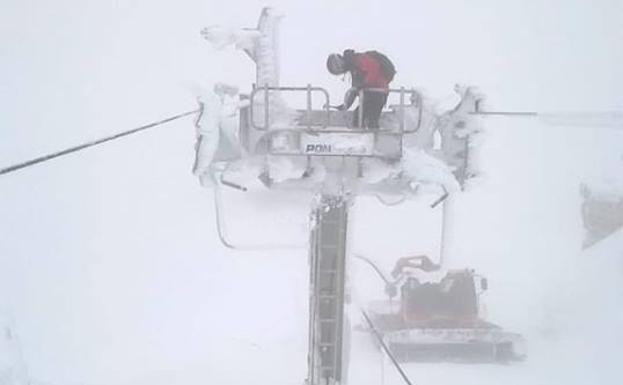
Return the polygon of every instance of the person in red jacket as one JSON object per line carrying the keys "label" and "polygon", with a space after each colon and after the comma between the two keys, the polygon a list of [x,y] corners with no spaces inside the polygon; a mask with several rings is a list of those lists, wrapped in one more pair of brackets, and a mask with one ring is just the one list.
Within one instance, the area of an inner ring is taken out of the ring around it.
{"label": "person in red jacket", "polygon": [[[359,105],[354,111],[353,126],[378,130],[380,114],[387,101],[388,91],[364,90],[369,88],[380,89],[387,89],[396,72],[392,62],[384,55],[376,51],[369,51],[358,53],[351,49],[347,49],[341,54],[330,54],[327,59],[327,69],[331,74],[338,75],[350,73],[352,81],[352,86],[345,94],[343,104],[333,107],[339,110],[348,110],[352,105],[363,88],[363,100],[360,100]],[[362,121],[360,127],[359,122],[360,109],[362,109]]]}

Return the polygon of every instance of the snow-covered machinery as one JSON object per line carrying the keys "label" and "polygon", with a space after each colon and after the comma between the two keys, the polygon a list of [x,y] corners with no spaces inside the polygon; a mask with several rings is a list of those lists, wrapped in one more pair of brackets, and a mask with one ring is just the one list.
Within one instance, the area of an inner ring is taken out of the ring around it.
{"label": "snow-covered machinery", "polygon": [[[220,27],[209,27],[202,31],[203,36],[216,47],[234,44],[245,51],[256,64],[256,83],[248,94],[243,94],[235,87],[218,83],[199,98],[201,110],[196,126],[198,130],[197,154],[194,172],[206,186],[216,182],[244,190],[252,187],[258,181],[272,189],[289,189],[346,194],[352,196],[363,194],[384,194],[405,197],[425,192],[444,194],[460,190],[467,180],[477,172],[472,154],[472,137],[479,132],[479,119],[475,114],[483,97],[472,87],[456,87],[459,101],[454,109],[440,113],[425,104],[420,92],[410,87],[398,87],[371,91],[389,93],[389,109],[381,114],[380,130],[369,130],[350,126],[353,113],[330,110],[330,95],[324,88],[310,85],[288,87],[279,85],[279,72],[277,34],[280,17],[271,8],[265,8],[256,29],[231,30]],[[305,100],[302,108],[292,108],[285,101],[291,97]]]}
{"label": "snow-covered machinery", "polygon": [[[368,312],[374,328],[381,335],[386,346],[399,361],[506,362],[523,358],[523,343],[520,335],[504,331],[498,326],[482,319],[479,314],[479,296],[488,286],[486,278],[479,277],[472,269],[450,270],[438,281],[431,281],[428,275],[436,274],[440,266],[433,263],[425,256],[399,258],[389,280],[383,277],[386,283],[385,291],[389,298],[385,301],[371,303]],[[399,292],[399,301],[393,300]]]}
{"label": "snow-covered machinery", "polygon": [[[439,113],[428,107],[417,90],[405,86],[375,91],[389,92],[390,106],[381,116],[380,129],[370,130],[350,126],[352,113],[332,111],[329,93],[323,88],[311,85],[288,87],[280,86],[277,35],[280,16],[267,7],[262,13],[256,29],[232,30],[212,26],[203,30],[202,35],[217,47],[233,44],[245,51],[257,65],[257,81],[248,94],[242,94],[234,87],[218,84],[199,98],[201,112],[196,124],[198,131],[197,154],[194,171],[204,186],[214,187],[219,233],[226,247],[237,248],[229,239],[221,225],[220,189],[224,186],[251,192],[255,189],[304,191],[316,193],[311,209],[310,268],[309,372],[307,381],[308,385],[346,383],[343,346],[347,336],[344,332],[345,275],[347,259],[348,209],[356,196],[364,194],[391,197],[397,202],[413,197],[432,194],[435,207],[451,194],[460,190],[474,173],[471,140],[478,131],[478,118],[472,113],[477,112],[481,98],[473,88],[457,87],[459,101],[454,109]],[[305,101],[302,109],[291,108],[285,101],[285,94]]]}

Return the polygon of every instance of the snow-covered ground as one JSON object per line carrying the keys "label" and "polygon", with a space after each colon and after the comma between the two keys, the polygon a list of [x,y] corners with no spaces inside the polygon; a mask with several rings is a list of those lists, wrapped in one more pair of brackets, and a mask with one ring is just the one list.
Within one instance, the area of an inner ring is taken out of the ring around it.
{"label": "snow-covered ground", "polygon": [[[192,174],[194,128],[191,118],[0,178],[0,337],[0,364],[15,371],[0,369],[0,385],[21,384],[27,375],[33,384],[68,385],[301,383],[306,376],[308,275],[306,250],[238,252],[224,248],[217,239],[211,191],[201,188]],[[486,118],[482,150],[483,178],[454,201],[456,215],[447,262],[450,266],[471,267],[489,278],[490,288],[485,297],[489,319],[524,335],[528,343],[528,361],[511,365],[410,364],[405,367],[415,384],[619,384],[623,380],[617,358],[623,337],[623,235],[620,231],[587,251],[581,251],[580,182],[621,177],[623,129],[550,126],[528,119]],[[247,90],[254,77],[252,65],[241,52],[214,53],[200,37],[200,29],[211,24],[254,26],[262,4],[246,1],[134,1],[121,4],[63,1],[8,2],[0,17],[0,166],[194,108],[194,91],[207,80],[222,80]],[[325,74],[325,53],[346,48],[376,48],[389,54],[399,68],[396,82],[424,87],[434,99],[449,95],[455,82],[478,85],[487,96],[490,108],[557,110],[613,110],[622,107],[621,4],[615,0],[560,2],[432,2],[407,6],[398,1],[282,3],[282,84],[322,84],[338,96],[346,85]],[[387,270],[399,255],[438,252],[439,212],[423,209],[425,202],[410,202],[390,209],[369,198],[358,200],[352,212],[352,251],[376,260]],[[224,198],[228,209],[230,235],[241,243],[265,239],[305,244],[309,197],[288,194],[244,193],[231,190]],[[364,333],[353,331],[351,384],[399,384],[401,380]],[[381,295],[382,288],[367,267],[350,261],[353,308]]]}

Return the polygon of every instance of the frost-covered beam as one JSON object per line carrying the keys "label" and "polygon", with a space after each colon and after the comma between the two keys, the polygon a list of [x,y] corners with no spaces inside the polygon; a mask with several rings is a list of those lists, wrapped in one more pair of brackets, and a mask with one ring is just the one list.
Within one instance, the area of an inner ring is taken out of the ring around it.
{"label": "frost-covered beam", "polygon": [[459,104],[452,110],[441,115],[438,120],[438,130],[441,135],[441,148],[444,160],[453,171],[458,181],[462,185],[470,178],[479,173],[479,167],[475,150],[475,144],[469,139],[482,131],[481,122],[473,113],[477,110],[483,99],[483,96],[476,88],[456,85],[455,90],[461,97]]}
{"label": "frost-covered beam", "polygon": [[[279,71],[280,71],[278,42],[279,26],[282,16],[273,9],[268,7],[263,9],[256,28],[236,28],[217,26],[206,27],[201,32],[202,36],[216,48],[221,49],[232,45],[246,52],[256,65],[256,86],[260,88],[267,86],[272,87],[279,87]],[[255,93],[253,104],[257,107],[254,116],[255,123],[262,126],[267,120],[271,124],[277,121],[281,121],[288,108],[279,91],[270,91],[266,93],[261,90]],[[268,99],[268,106],[264,105]],[[268,110],[268,117],[264,116]]]}
{"label": "frost-covered beam", "polygon": [[279,53],[278,44],[279,24],[282,16],[280,15],[272,8],[267,8],[263,9],[256,28],[235,28],[219,26],[211,26],[204,28],[201,32],[202,36],[217,49],[222,49],[232,45],[246,52],[249,56],[256,64],[256,85],[261,86],[267,85],[272,86],[279,86]]}

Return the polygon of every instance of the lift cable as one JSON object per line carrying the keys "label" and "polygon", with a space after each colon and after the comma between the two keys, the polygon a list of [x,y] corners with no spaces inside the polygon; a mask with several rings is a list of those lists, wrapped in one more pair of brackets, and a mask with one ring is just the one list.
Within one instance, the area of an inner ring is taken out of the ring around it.
{"label": "lift cable", "polygon": [[591,127],[596,128],[600,127],[605,128],[623,128],[623,111],[618,110],[590,111],[553,111],[549,112],[527,111],[483,111],[477,108],[477,110],[469,113],[471,115],[489,116],[510,117],[519,117],[536,118],[549,125],[560,126],[570,126]]}
{"label": "lift cable", "polygon": [[179,114],[154,122],[126,131],[75,146],[53,153],[52,153],[4,168],[0,169],[0,175],[6,174],[44,162],[48,161],[52,159],[72,153],[110,141],[126,136],[161,125],[184,117],[198,113],[201,110],[197,109],[198,110],[189,111]]}
{"label": "lift cable", "polygon": [[[370,318],[365,310],[362,307],[360,310],[368,325],[372,331],[375,337],[378,341],[383,350],[388,356],[397,370],[400,374],[404,381],[409,385],[413,385],[412,383],[394,356],[391,352],[383,339],[382,335],[378,331]],[[388,285],[392,284],[385,276],[381,271],[376,264],[369,259],[360,255],[353,255],[357,258],[369,264],[383,281]]]}
{"label": "lift cable", "polygon": [[364,309],[360,309],[363,316],[368,324],[383,350],[388,356],[399,373],[407,385],[413,385],[413,384],[408,377],[388,347],[383,338],[374,325],[372,321]]}

